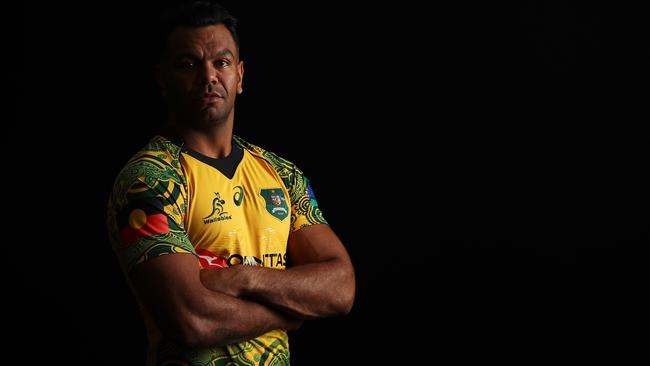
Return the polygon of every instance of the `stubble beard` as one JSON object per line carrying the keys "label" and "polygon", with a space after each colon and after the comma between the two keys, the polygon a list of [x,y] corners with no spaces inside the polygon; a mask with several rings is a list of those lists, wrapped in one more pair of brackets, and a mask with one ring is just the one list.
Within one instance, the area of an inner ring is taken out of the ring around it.
{"label": "stubble beard", "polygon": [[232,112],[232,108],[229,109],[225,104],[219,107],[209,106],[198,111],[190,106],[184,106],[187,108],[176,108],[172,111],[175,123],[179,125],[179,127],[197,129],[208,129],[226,123],[229,117]]}
{"label": "stubble beard", "polygon": [[226,122],[230,114],[231,110],[227,110],[223,108],[208,107],[201,111],[200,124],[206,127],[212,127]]}

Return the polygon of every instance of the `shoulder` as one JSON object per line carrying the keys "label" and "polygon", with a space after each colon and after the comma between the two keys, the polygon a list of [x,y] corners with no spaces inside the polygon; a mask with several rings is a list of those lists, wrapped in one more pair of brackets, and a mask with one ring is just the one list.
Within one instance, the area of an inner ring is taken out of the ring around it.
{"label": "shoulder", "polygon": [[252,154],[266,161],[278,172],[283,171],[295,170],[298,169],[293,163],[281,157],[276,154],[251,143],[238,136],[233,136],[234,141],[240,146]]}
{"label": "shoulder", "polygon": [[234,141],[240,146],[255,156],[264,160],[277,172],[286,187],[292,196],[306,189],[306,180],[302,171],[292,162],[283,158],[272,152],[266,150],[245,140],[238,136],[233,136]]}
{"label": "shoulder", "polygon": [[116,178],[113,188],[113,198],[124,197],[129,189],[136,184],[153,188],[162,182],[172,182],[182,186],[183,182],[183,177],[179,159],[180,151],[179,147],[163,137],[159,136],[155,136],[127,162]]}

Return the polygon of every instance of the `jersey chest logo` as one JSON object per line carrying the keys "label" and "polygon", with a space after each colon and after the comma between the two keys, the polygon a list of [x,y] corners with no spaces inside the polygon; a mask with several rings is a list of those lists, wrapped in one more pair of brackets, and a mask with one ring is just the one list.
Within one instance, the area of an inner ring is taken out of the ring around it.
{"label": "jersey chest logo", "polygon": [[234,202],[236,206],[240,206],[242,203],[244,196],[244,188],[241,186],[235,186],[233,189],[234,193],[233,194],[233,202]]}
{"label": "jersey chest logo", "polygon": [[288,207],[284,193],[279,187],[274,189],[261,189],[260,194],[264,199],[266,206],[266,210],[273,216],[277,218],[282,221],[289,215]]}
{"label": "jersey chest logo", "polygon": [[208,224],[216,222],[228,220],[232,219],[232,216],[227,213],[229,212],[224,211],[224,206],[225,200],[221,198],[219,192],[215,192],[215,197],[212,202],[212,212],[207,216],[203,218],[204,224]]}

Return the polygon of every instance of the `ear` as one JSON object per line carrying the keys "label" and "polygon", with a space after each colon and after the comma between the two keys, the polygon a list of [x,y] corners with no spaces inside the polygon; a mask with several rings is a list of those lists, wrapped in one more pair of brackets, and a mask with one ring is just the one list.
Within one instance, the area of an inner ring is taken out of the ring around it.
{"label": "ear", "polygon": [[243,83],[244,67],[244,62],[240,60],[237,66],[238,77],[237,88],[237,94],[242,94],[243,90],[243,86],[242,88]]}
{"label": "ear", "polygon": [[156,64],[154,70],[155,78],[160,88],[162,97],[166,97],[167,95],[167,89],[165,80],[164,76],[163,67],[160,63]]}

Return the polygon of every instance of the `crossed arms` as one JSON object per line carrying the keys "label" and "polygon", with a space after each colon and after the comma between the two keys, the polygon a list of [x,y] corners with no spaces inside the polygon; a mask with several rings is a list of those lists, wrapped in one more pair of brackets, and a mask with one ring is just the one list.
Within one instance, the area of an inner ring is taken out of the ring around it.
{"label": "crossed arms", "polygon": [[199,269],[194,256],[186,254],[165,255],[150,260],[135,267],[131,274],[132,282],[150,313],[167,336],[190,347],[219,346],[254,338],[274,329],[292,330],[298,328],[304,319],[308,319],[347,314],[350,310],[354,301],[355,281],[351,261],[342,243],[328,225],[319,224],[300,229],[290,235],[287,250],[292,266],[285,270],[240,265],[227,268],[213,268]]}

